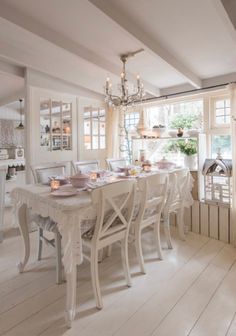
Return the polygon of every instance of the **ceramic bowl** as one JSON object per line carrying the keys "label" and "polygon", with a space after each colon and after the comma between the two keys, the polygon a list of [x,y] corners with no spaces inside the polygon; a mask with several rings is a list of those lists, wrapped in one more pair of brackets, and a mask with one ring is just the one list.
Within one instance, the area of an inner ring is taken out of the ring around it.
{"label": "ceramic bowl", "polygon": [[153,127],[152,130],[152,132],[155,136],[159,138],[160,137],[165,133],[166,129],[165,127],[161,127],[157,128]]}
{"label": "ceramic bowl", "polygon": [[75,175],[70,177],[70,181],[73,187],[78,188],[82,188],[86,186],[86,185],[90,180],[90,179],[89,175],[83,174],[77,174]]}
{"label": "ceramic bowl", "polygon": [[190,135],[188,136],[197,136],[199,134],[199,130],[197,129],[190,129],[186,132]]}
{"label": "ceramic bowl", "polygon": [[168,133],[170,137],[175,137],[173,138],[177,137],[177,130],[169,130]]}

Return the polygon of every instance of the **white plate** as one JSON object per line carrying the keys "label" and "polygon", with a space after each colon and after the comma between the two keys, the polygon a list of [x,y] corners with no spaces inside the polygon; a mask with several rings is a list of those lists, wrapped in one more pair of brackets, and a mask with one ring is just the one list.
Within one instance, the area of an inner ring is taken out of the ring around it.
{"label": "white plate", "polygon": [[59,190],[61,189],[54,191],[50,193],[52,196],[56,196],[65,197],[77,195],[77,191],[76,189],[66,190]]}

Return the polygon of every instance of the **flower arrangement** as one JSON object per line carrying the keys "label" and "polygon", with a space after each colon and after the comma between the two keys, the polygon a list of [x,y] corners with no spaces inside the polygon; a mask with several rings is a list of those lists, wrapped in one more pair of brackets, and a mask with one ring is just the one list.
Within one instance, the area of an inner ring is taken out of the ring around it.
{"label": "flower arrangement", "polygon": [[185,155],[189,156],[193,155],[197,153],[197,141],[192,139],[190,139],[186,141],[179,141],[178,143],[178,147],[181,153],[185,154]]}

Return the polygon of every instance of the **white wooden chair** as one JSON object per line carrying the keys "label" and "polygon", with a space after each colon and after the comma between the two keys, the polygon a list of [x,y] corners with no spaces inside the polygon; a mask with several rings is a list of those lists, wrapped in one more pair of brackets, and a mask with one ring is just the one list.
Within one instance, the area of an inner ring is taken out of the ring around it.
{"label": "white wooden chair", "polygon": [[129,229],[132,218],[134,206],[134,200],[136,188],[136,182],[132,180],[122,181],[106,185],[96,189],[92,193],[92,199],[93,205],[97,210],[97,216],[95,225],[93,229],[83,235],[83,243],[90,251],[90,255],[83,254],[90,261],[91,265],[91,272],[92,284],[97,308],[100,309],[103,307],[98,274],[98,254],[100,250],[116,242],[121,242],[121,250],[122,262],[127,283],[127,286],[131,286],[131,280],[128,259],[128,241]]}
{"label": "white wooden chair", "polygon": [[7,168],[6,166],[2,166],[1,168],[0,166],[0,242],[4,241],[3,240],[3,232],[2,227],[3,229],[4,215],[5,197],[5,182],[6,178]]}
{"label": "white wooden chair", "polygon": [[[59,285],[63,281],[62,270],[61,240],[61,236],[57,228],[57,224],[48,217],[44,217],[33,214],[32,219],[38,226],[39,233],[38,246],[38,260],[41,260],[42,256],[43,240],[56,248],[56,281]],[[54,162],[56,163],[51,163],[38,166],[31,166],[31,168],[35,183],[48,184],[49,182],[49,177],[54,176],[61,175],[65,175],[68,164],[67,162]],[[44,230],[54,233],[54,239],[50,240],[45,237],[43,233]]]}
{"label": "white wooden chair", "polygon": [[138,188],[136,208],[138,207],[138,212],[136,209],[135,212],[134,217],[131,229],[131,237],[133,234],[135,243],[136,253],[139,261],[140,267],[142,273],[146,273],[144,265],[144,260],[142,250],[141,238],[143,229],[149,226],[154,225],[154,235],[156,243],[157,251],[159,259],[162,259],[162,255],[160,241],[160,225],[161,215],[164,205],[166,201],[168,186],[168,173],[159,173],[157,174],[153,174],[149,176],[138,179]]}
{"label": "white wooden chair", "polygon": [[170,213],[176,213],[177,223],[179,235],[182,240],[185,240],[184,223],[184,202],[186,190],[187,190],[190,183],[190,179],[191,177],[189,169],[183,168],[185,169],[180,169],[169,173],[169,187],[167,200],[165,206],[163,210],[162,216],[164,224],[164,230],[167,243],[169,249],[173,248],[172,247],[170,229]]}
{"label": "white wooden chair", "polygon": [[106,162],[109,170],[111,171],[115,171],[119,168],[117,167],[124,167],[128,164],[127,163],[125,159],[106,159]]}
{"label": "white wooden chair", "polygon": [[75,173],[80,173],[80,172],[84,174],[91,172],[89,171],[98,170],[99,168],[99,161],[97,160],[90,160],[88,161],[72,161],[72,166]]}

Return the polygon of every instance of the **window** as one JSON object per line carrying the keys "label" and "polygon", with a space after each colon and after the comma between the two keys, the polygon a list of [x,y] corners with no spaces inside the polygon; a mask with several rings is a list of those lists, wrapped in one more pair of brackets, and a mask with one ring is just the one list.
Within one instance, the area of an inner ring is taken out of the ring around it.
{"label": "window", "polygon": [[125,128],[131,133],[136,131],[136,127],[139,121],[140,114],[138,113],[140,112],[133,112],[131,113],[126,113],[125,118]]}
{"label": "window", "polygon": [[175,103],[169,104],[165,104],[148,108],[147,107],[147,111],[150,127],[152,127],[155,125],[164,125],[170,129],[174,129],[181,128],[188,129],[192,128],[197,129],[202,127],[203,109],[203,100],[182,101]]}
{"label": "window", "polygon": [[230,100],[228,99],[216,99],[214,103],[214,125],[218,127],[220,126],[229,125],[230,123]]}
{"label": "window", "polygon": [[94,149],[105,149],[106,147],[106,119],[105,110],[101,108],[94,108],[90,107],[92,108],[85,108],[84,113],[84,140],[85,148],[89,150]]}
{"label": "window", "polygon": [[231,149],[231,136],[229,135],[212,135],[211,140],[211,156],[212,158],[216,158],[219,151],[220,151],[221,156],[225,159],[230,159],[232,158]]}

